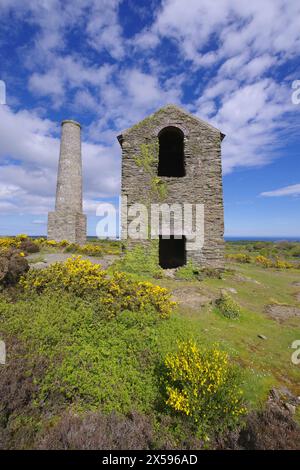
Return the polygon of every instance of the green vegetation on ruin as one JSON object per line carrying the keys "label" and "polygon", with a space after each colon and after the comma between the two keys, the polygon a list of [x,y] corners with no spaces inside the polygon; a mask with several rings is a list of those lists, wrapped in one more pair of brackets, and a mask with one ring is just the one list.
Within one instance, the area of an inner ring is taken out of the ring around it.
{"label": "green vegetation on ruin", "polygon": [[155,174],[157,173],[156,169],[158,161],[159,146],[158,142],[147,144],[141,144],[140,149],[139,155],[136,155],[134,159],[137,166],[145,171],[145,173],[149,175],[150,179],[150,188],[152,196],[158,196],[159,200],[164,200],[167,195],[167,183]]}

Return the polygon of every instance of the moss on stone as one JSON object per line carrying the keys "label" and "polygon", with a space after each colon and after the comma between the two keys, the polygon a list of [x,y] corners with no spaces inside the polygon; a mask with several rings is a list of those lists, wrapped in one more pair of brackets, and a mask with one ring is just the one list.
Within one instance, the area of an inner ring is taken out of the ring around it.
{"label": "moss on stone", "polygon": [[138,167],[143,169],[150,177],[150,188],[152,196],[158,196],[160,200],[164,200],[167,195],[167,184],[161,178],[156,175],[156,169],[158,162],[159,145],[157,141],[156,143],[145,144],[141,144],[140,149],[140,154],[134,157],[134,161]]}

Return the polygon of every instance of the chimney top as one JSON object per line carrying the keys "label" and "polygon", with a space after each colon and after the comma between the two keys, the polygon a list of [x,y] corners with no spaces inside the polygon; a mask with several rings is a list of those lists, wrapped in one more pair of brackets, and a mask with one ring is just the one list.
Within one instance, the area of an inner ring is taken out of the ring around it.
{"label": "chimney top", "polygon": [[70,123],[78,126],[81,128],[81,124],[79,122],[72,120],[64,120],[61,122],[61,126],[62,125],[66,123]]}

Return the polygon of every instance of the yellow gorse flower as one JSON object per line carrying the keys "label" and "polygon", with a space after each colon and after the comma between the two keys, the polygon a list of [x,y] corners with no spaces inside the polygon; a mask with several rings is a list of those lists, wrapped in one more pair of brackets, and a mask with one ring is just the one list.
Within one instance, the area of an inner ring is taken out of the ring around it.
{"label": "yellow gorse flower", "polygon": [[130,278],[127,274],[116,272],[109,278],[106,273],[99,264],[93,264],[90,260],[85,260],[80,256],[74,256],[69,258],[63,263],[58,262],[51,265],[48,268],[40,270],[30,270],[26,275],[21,278],[20,282],[25,290],[35,290],[39,292],[46,290],[64,290],[83,297],[92,294],[93,298],[98,296],[99,301],[109,307],[112,316],[116,315],[123,310],[127,310],[136,311],[151,307],[163,318],[168,317],[176,304],[170,300],[170,294],[168,290],[159,286],[154,285],[148,282],[138,282]]}

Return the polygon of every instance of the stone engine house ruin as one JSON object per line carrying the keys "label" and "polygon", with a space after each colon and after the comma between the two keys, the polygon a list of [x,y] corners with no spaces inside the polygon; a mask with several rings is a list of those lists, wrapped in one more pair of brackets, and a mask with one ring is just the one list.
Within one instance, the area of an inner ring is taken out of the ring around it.
{"label": "stone engine house ruin", "polygon": [[[128,206],[138,203],[143,204],[148,207],[152,204],[204,204],[204,244],[201,249],[191,250],[186,249],[186,240],[184,236],[180,238],[174,236],[174,231],[169,239],[164,238],[159,232],[157,254],[160,265],[164,268],[171,268],[183,265],[190,260],[199,267],[209,267],[222,269],[224,265],[224,224],[221,155],[221,143],[224,136],[220,131],[209,124],[173,105],[167,105],[131,128],[122,132],[118,137],[122,150],[122,182],[121,191],[122,199],[127,198]],[[127,238],[127,229],[130,218],[122,212],[121,233],[121,238]],[[146,240],[128,240],[129,247],[137,243],[149,244],[153,242],[150,237]]]}
{"label": "stone engine house ruin", "polygon": [[[191,261],[198,267],[210,267],[220,269],[224,268],[224,224],[221,157],[221,143],[224,136],[220,131],[202,120],[173,105],[167,105],[131,128],[122,132],[118,137],[122,150],[122,180],[121,191],[122,201],[126,199],[126,208],[140,203],[146,208],[147,216],[151,214],[151,207],[165,205],[183,208],[185,204],[196,206],[200,204],[204,208],[203,240],[200,248],[192,249],[184,231],[180,232],[174,230],[175,224],[175,212],[170,211],[171,217],[171,236],[166,238],[159,228],[156,234],[157,257],[161,268],[176,268]],[[86,242],[86,217],[82,211],[82,169],[80,124],[71,120],[62,121],[62,128],[55,211],[48,214],[48,238],[58,241],[66,239],[70,242],[82,244]],[[150,244],[154,243],[150,225],[147,236],[142,239],[127,239],[128,225],[131,221],[129,212],[124,213],[122,203],[121,218],[121,238],[127,240],[128,249],[136,243]],[[190,226],[194,226],[196,222],[193,211]],[[183,228],[185,222],[181,220]]]}

